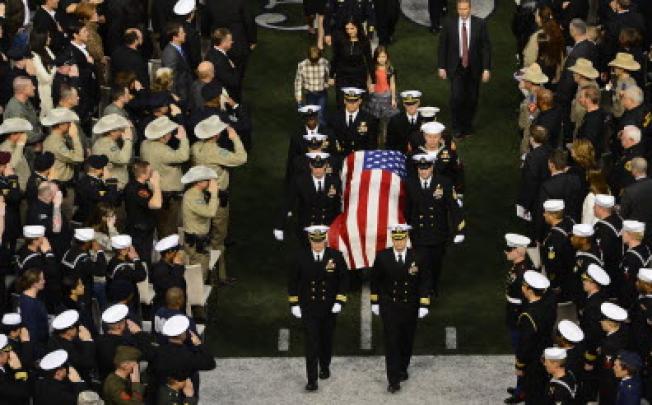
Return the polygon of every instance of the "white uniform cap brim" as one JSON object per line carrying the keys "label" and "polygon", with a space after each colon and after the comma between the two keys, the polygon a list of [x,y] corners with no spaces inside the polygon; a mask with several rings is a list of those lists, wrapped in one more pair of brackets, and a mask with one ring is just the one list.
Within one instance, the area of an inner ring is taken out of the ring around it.
{"label": "white uniform cap brim", "polygon": [[2,334],[0,334],[0,350],[6,347],[8,343],[8,339],[6,335]]}
{"label": "white uniform cap brim", "polygon": [[440,110],[438,107],[426,106],[417,109],[418,113],[423,117],[427,118],[431,118],[435,116]]}
{"label": "white uniform cap brim", "polygon": [[39,364],[40,368],[46,371],[53,370],[59,368],[65,364],[68,359],[68,355],[66,351],[62,349],[60,349],[49,353],[42,358]]}
{"label": "white uniform cap brim", "polygon": [[326,159],[330,157],[330,154],[325,152],[309,152],[305,154],[309,159],[314,159],[318,158],[318,157],[322,159]]}
{"label": "white uniform cap brim", "polygon": [[122,249],[129,248],[132,244],[132,238],[128,235],[116,235],[111,238],[111,244],[112,248],[117,249]]}
{"label": "white uniform cap brim", "polygon": [[311,113],[316,113],[320,111],[321,109],[322,108],[318,105],[306,105],[298,108],[298,112],[304,114]]}
{"label": "white uniform cap brim", "polygon": [[578,325],[571,321],[567,319],[560,321],[558,325],[558,329],[560,333],[564,338],[570,342],[576,343],[581,342],[584,338],[584,333]]}
{"label": "white uniform cap brim", "polygon": [[606,271],[599,266],[595,264],[590,264],[587,269],[587,273],[594,281],[600,285],[604,286],[608,286],[610,283],[610,278]]}
{"label": "white uniform cap brim", "polygon": [[195,126],[194,131],[195,134],[198,139],[206,139],[210,138],[219,134],[227,128],[228,124],[224,123],[217,115],[213,115],[201,121]]}
{"label": "white uniform cap brim", "polygon": [[524,281],[531,287],[535,289],[542,290],[546,289],[550,286],[550,282],[547,277],[540,273],[532,270],[529,270],[524,273]]}
{"label": "white uniform cap brim", "polygon": [[71,327],[78,322],[79,318],[79,313],[75,310],[70,309],[63,312],[54,318],[51,325],[54,330],[63,330],[67,329]]}
{"label": "white uniform cap brim", "polygon": [[401,232],[402,231],[408,231],[412,229],[412,226],[411,226],[407,224],[394,224],[387,227],[390,232],[395,231]]}
{"label": "white uniform cap brim", "polygon": [[303,230],[309,233],[316,232],[328,232],[329,228],[329,226],[321,225],[314,225],[306,227]]}
{"label": "white uniform cap brim", "polygon": [[155,250],[159,252],[162,252],[179,246],[179,235],[175,234],[166,237],[158,241],[155,246]]}
{"label": "white uniform cap brim", "polygon": [[574,224],[572,230],[572,234],[576,236],[583,237],[589,237],[593,235],[594,234],[594,230],[592,225],[588,224]]}
{"label": "white uniform cap brim", "polygon": [[159,139],[177,129],[179,125],[171,120],[166,116],[163,116],[156,119],[149,123],[145,129],[145,137],[149,140],[154,140]]}
{"label": "white uniform cap brim", "polygon": [[644,282],[651,283],[652,283],[652,269],[650,268],[640,268],[638,274],[638,279]]}
{"label": "white uniform cap brim", "polygon": [[36,238],[41,237],[45,235],[45,227],[41,225],[28,225],[23,227],[23,236],[26,238]]}
{"label": "white uniform cap brim", "polygon": [[606,302],[601,305],[600,309],[602,314],[609,319],[615,321],[622,322],[626,320],[628,315],[625,309],[617,305],[610,302]]}
{"label": "white uniform cap brim", "polygon": [[506,243],[508,247],[526,247],[530,245],[531,241],[528,237],[518,234],[511,233],[507,233],[505,236]]}
{"label": "white uniform cap brim", "polygon": [[8,326],[12,326],[21,324],[22,320],[21,315],[18,313],[5,313],[2,318],[2,324]]}
{"label": "white uniform cap brim", "polygon": [[74,230],[74,238],[82,242],[85,242],[93,240],[95,235],[95,232],[93,228],[79,228]]}
{"label": "white uniform cap brim", "polygon": [[346,94],[351,94],[360,95],[366,92],[365,91],[365,90],[359,88],[351,87],[345,87],[341,89],[342,92]]}
{"label": "white uniform cap brim", "polygon": [[182,176],[181,181],[182,184],[189,184],[201,181],[208,180],[217,179],[217,175],[215,171],[209,167],[203,166],[193,166],[188,172]]}
{"label": "white uniform cap brim", "polygon": [[173,12],[177,15],[178,15],[182,16],[190,14],[194,9],[196,5],[196,4],[195,0],[178,0],[173,9]]}
{"label": "white uniform cap brim", "polygon": [[624,221],[623,222],[623,231],[637,233],[643,233],[645,230],[645,224],[642,222],[634,220],[626,220]]}
{"label": "white uniform cap brim", "polygon": [[408,98],[410,97],[415,98],[419,98],[422,96],[422,92],[417,90],[407,90],[400,93],[400,95],[401,98]]}
{"label": "white uniform cap brim", "polygon": [[162,334],[169,337],[174,337],[178,336],[182,334],[188,330],[190,323],[187,317],[183,315],[174,315],[167,320],[164,324],[162,330]]}
{"label": "white uniform cap brim", "polygon": [[307,135],[303,135],[303,139],[307,141],[315,140],[322,141],[326,140],[328,136],[327,135],[319,134],[305,134]]}
{"label": "white uniform cap brim", "polygon": [[113,324],[118,322],[126,318],[128,314],[128,307],[124,304],[115,304],[105,310],[102,314],[102,321],[107,324]]}
{"label": "white uniform cap brim", "polygon": [[610,208],[614,206],[615,204],[615,197],[610,195],[602,194],[598,194],[595,198],[595,204],[602,207],[606,208]]}
{"label": "white uniform cap brim", "polygon": [[432,162],[436,159],[436,155],[435,154],[423,153],[419,153],[421,154],[416,154],[412,156],[412,159],[416,162],[421,162],[419,161],[424,160],[427,162]]}
{"label": "white uniform cap brim", "polygon": [[433,122],[428,122],[421,125],[421,131],[426,134],[440,134],[445,130],[445,126],[442,124],[438,122],[432,121]]}
{"label": "white uniform cap brim", "polygon": [[565,206],[565,204],[563,200],[553,199],[549,200],[546,200],[543,205],[544,210],[548,212],[556,212],[564,210]]}
{"label": "white uniform cap brim", "polygon": [[550,348],[546,348],[544,351],[544,358],[550,360],[563,360],[567,358],[566,350],[561,348],[556,347],[552,347]]}

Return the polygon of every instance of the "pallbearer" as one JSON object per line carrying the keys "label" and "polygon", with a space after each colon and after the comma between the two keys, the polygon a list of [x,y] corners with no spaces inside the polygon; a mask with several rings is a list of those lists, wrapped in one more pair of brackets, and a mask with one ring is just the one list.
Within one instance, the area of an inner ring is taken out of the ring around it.
{"label": "pallbearer", "polygon": [[291,312],[296,318],[302,318],[305,330],[307,384],[306,391],[316,391],[318,387],[317,379],[328,379],[330,375],[330,365],[332,354],[332,343],[336,317],[341,312],[343,305],[347,302],[346,292],[348,288],[348,269],[341,252],[326,246],[327,234],[329,227],[322,225],[314,225],[305,228],[310,242],[310,248],[302,249],[298,255],[295,265],[291,272],[288,289]]}
{"label": "pallbearer", "polygon": [[371,272],[371,296],[372,312],[376,315],[380,315],[383,321],[384,336],[386,352],[385,357],[388,382],[388,392],[393,393],[400,390],[400,382],[408,379],[407,371],[411,357],[417,321],[417,317],[422,318],[428,314],[430,302],[429,293],[431,286],[431,271],[421,267],[414,249],[407,247],[408,233],[411,228],[408,224],[397,224],[389,227],[393,246],[378,253]]}

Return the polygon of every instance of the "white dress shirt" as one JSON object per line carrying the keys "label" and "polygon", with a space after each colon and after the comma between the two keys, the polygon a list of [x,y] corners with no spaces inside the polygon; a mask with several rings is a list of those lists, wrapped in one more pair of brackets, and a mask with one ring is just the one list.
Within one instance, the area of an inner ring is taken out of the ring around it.
{"label": "white dress shirt", "polygon": [[[357,117],[358,111],[353,112],[351,113],[347,111],[346,114],[346,124],[348,127],[350,120],[354,123]],[[352,116],[352,119],[349,118]]]}
{"label": "white dress shirt", "polygon": [[319,185],[321,182],[321,190],[324,191],[325,183],[325,178],[321,177],[323,178],[319,179],[313,176],[313,181],[315,189],[316,190],[318,191],[320,189]]}
{"label": "white dress shirt", "polygon": [[324,251],[318,252],[313,251],[313,256],[315,261],[319,261],[318,262],[322,260],[324,253]]}
{"label": "white dress shirt", "polygon": [[471,17],[470,17],[465,20],[461,19],[463,18],[458,18],[458,26],[459,48],[459,54],[461,59],[463,52],[462,22],[466,22],[467,38],[467,43],[469,52],[470,52],[471,32]]}
{"label": "white dress shirt", "polygon": [[406,113],[407,118],[409,123],[413,125],[416,124],[418,118],[418,114],[411,115]]}
{"label": "white dress shirt", "polygon": [[24,8],[24,19],[23,26],[25,26],[29,25],[30,21],[30,11],[28,3],[28,0],[22,0],[22,1]]}
{"label": "white dress shirt", "polygon": [[79,44],[73,41],[70,41],[70,43],[78,49],[88,58],[90,55],[86,48],[86,45],[84,44]]}
{"label": "white dress shirt", "polygon": [[[407,248],[401,252],[394,250],[394,254],[396,262],[402,261],[402,263],[405,263],[406,261]],[[399,260],[399,258],[401,259],[403,260]]]}
{"label": "white dress shirt", "polygon": [[427,188],[430,186],[432,178],[432,176],[426,179],[419,178],[420,183],[422,188]]}

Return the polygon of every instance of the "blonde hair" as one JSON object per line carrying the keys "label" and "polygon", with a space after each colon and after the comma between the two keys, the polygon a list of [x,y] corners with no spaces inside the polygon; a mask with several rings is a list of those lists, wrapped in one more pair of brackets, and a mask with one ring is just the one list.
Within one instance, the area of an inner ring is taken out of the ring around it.
{"label": "blonde hair", "polygon": [[596,168],[595,155],[594,148],[592,144],[589,140],[585,138],[575,139],[572,143],[571,149],[573,158],[577,163],[581,167],[588,170]]}
{"label": "blonde hair", "polygon": [[167,91],[171,90],[173,84],[173,80],[174,74],[172,68],[163,67],[156,70],[154,79],[151,87],[153,91]]}

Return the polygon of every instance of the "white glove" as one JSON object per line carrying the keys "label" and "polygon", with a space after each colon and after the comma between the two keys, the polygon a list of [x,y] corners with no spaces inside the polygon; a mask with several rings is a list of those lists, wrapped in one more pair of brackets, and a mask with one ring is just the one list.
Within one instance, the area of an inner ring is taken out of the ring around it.
{"label": "white glove", "polygon": [[274,238],[278,241],[283,241],[284,239],[284,232],[281,230],[275,229],[273,230]]}
{"label": "white glove", "polygon": [[379,316],[380,312],[379,311],[379,305],[377,304],[372,304],[371,309],[372,313],[375,315]]}
{"label": "white glove", "polygon": [[295,305],[291,307],[291,311],[292,315],[296,317],[297,318],[301,318],[301,310],[299,306],[297,305]]}
{"label": "white glove", "polygon": [[288,217],[292,217],[293,213],[292,215],[292,211],[288,211],[287,216]]}
{"label": "white glove", "polygon": [[336,314],[341,312],[342,307],[340,303],[336,302],[333,306],[332,309],[332,313]]}
{"label": "white glove", "polygon": [[465,239],[465,236],[461,234],[457,234],[459,235],[456,235],[453,241],[456,244],[462,243]]}
{"label": "white glove", "polygon": [[423,318],[428,315],[429,311],[427,308],[423,307],[420,307],[418,313],[418,317],[419,319]]}

